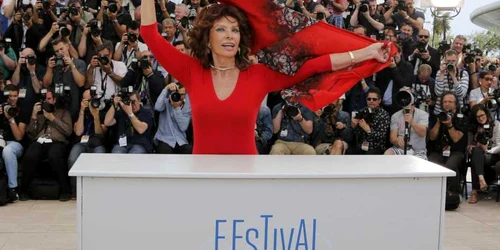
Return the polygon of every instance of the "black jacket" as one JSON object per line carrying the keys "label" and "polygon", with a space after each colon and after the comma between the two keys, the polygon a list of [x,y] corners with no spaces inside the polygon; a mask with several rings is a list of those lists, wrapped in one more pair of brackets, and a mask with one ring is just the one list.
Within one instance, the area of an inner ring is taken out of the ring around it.
{"label": "black jacket", "polygon": [[[120,86],[123,87],[133,86],[134,90],[141,94],[140,91],[143,78],[144,77],[146,78],[147,82],[148,95],[151,106],[154,107],[155,104],[165,85],[164,76],[158,71],[153,70],[153,74],[148,77],[144,76],[142,72],[138,72],[132,69],[129,69],[126,75],[121,81]],[[145,104],[147,103],[142,103]]]}
{"label": "black jacket", "polygon": [[[431,57],[429,61],[428,61],[421,59],[421,64],[427,64],[431,66],[432,70],[431,78],[435,78],[436,74],[440,67],[440,55],[438,51],[430,46],[427,46],[427,49]],[[415,57],[414,56],[410,62],[414,68],[417,61],[417,58]]]}
{"label": "black jacket", "polygon": [[394,69],[388,67],[378,73],[377,73],[376,77],[375,86],[379,88],[383,97],[384,94],[387,89],[389,84],[391,80],[393,80],[392,95],[392,101],[393,107],[396,103],[395,100],[395,96],[399,91],[402,87],[411,87],[413,79],[413,69],[411,64],[403,59],[401,60]]}

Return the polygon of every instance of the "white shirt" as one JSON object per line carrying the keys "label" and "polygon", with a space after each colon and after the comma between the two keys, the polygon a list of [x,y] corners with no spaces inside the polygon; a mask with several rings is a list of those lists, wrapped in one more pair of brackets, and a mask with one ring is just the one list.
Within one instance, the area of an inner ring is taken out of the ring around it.
{"label": "white shirt", "polygon": [[[94,83],[97,88],[97,97],[105,96],[101,100],[101,105],[105,99],[110,99],[112,95],[117,92],[117,86],[110,76],[106,75],[104,71],[103,72],[99,66],[94,69]],[[125,63],[118,61],[112,60],[113,67],[112,72],[116,75],[121,77],[125,76],[127,72],[127,68]],[[104,78],[105,80],[105,84],[102,84]],[[107,91],[104,93],[104,89]]]}
{"label": "white shirt", "polygon": [[[121,61],[125,63],[127,67],[129,67],[131,63],[133,58],[135,58],[135,51],[133,50],[129,51],[124,49],[124,52],[123,50]],[[139,41],[138,42],[138,48],[140,52],[147,51],[148,49],[147,45]],[[118,42],[115,47],[115,51],[118,50],[119,47],[121,42]],[[125,59],[126,57],[126,61]]]}

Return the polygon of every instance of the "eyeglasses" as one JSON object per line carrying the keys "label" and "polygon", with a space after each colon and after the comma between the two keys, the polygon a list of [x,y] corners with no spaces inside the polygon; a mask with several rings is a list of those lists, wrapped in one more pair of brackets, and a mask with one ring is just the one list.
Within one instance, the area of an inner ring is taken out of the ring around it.
{"label": "eyeglasses", "polygon": [[377,98],[371,98],[369,97],[365,99],[368,101],[376,101],[379,99]]}
{"label": "eyeglasses", "polygon": [[426,35],[419,35],[419,38],[426,38],[426,39],[430,37]]}
{"label": "eyeglasses", "polygon": [[493,81],[493,78],[491,77],[484,77],[483,79],[486,81]]}

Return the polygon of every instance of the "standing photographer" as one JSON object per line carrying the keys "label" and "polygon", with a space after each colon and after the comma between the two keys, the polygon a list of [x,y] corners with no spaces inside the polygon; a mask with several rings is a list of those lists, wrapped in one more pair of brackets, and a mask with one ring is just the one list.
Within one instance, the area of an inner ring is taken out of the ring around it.
{"label": "standing photographer", "polygon": [[341,110],[340,111],[341,106],[339,101],[338,101],[325,107],[315,112],[316,118],[314,125],[314,130],[312,138],[312,143],[318,155],[343,155],[347,149],[349,144],[352,140],[353,136],[352,131],[349,114]]}
{"label": "standing photographer", "polygon": [[434,114],[437,115],[443,111],[442,104],[442,97],[443,93],[449,91],[456,95],[457,99],[458,99],[457,108],[463,107],[464,102],[464,98],[467,94],[468,89],[469,85],[469,77],[468,73],[464,70],[462,70],[457,66],[458,62],[458,56],[456,50],[449,50],[445,52],[445,60],[441,63],[440,68],[436,76],[435,87],[435,92],[438,97],[436,103]]}
{"label": "standing photographer", "polygon": [[121,61],[125,63],[127,67],[130,67],[133,60],[140,58],[140,53],[148,50],[148,46],[139,41],[139,24],[133,20],[127,27],[127,33],[123,34],[121,42],[117,43],[115,49],[114,56],[113,54],[113,59],[117,61]]}
{"label": "standing photographer", "polygon": [[16,54],[8,42],[7,43],[5,39],[1,41],[0,42],[0,68],[1,72],[4,77],[4,79],[9,79],[12,72],[13,71],[14,71],[16,67],[16,63],[17,59]]}
{"label": "standing photographer", "polygon": [[114,44],[118,43],[123,35],[127,32],[126,30],[132,19],[131,15],[125,11],[122,7],[122,0],[111,0],[107,1],[103,0],[101,2],[101,7],[97,15],[97,19],[103,24],[103,30],[102,37],[107,40],[109,40]]}
{"label": "standing photographer", "polygon": [[408,61],[413,65],[414,69],[414,75],[416,75],[419,67],[423,64],[427,64],[431,66],[432,70],[431,76],[435,79],[436,74],[439,69],[440,63],[440,57],[439,52],[428,44],[430,36],[430,32],[425,29],[419,30],[418,38],[418,42],[415,47],[416,47],[412,54],[409,57]]}
{"label": "standing photographer", "polygon": [[[94,107],[92,104],[91,90],[86,90],[83,94],[82,101],[80,105],[80,110],[78,118],[74,125],[74,132],[77,137],[78,144],[77,142],[71,149],[68,160],[68,170],[70,170],[78,158],[81,153],[106,153],[106,149],[104,145],[104,136],[108,128],[104,124],[104,116],[101,115],[98,107]],[[70,181],[72,194],[76,196],[76,178],[71,176]],[[95,92],[95,86],[93,86],[93,91]]]}
{"label": "standing photographer", "polygon": [[346,154],[359,155],[376,155],[383,154],[386,148],[387,134],[389,129],[390,119],[388,112],[381,108],[380,104],[382,100],[381,92],[377,88],[373,88],[368,91],[367,98],[368,107],[353,114],[351,118],[351,126],[354,130],[355,142],[353,146],[348,148]]}
{"label": "standing photographer", "polygon": [[59,106],[53,90],[47,90],[46,98],[43,104],[39,102],[34,105],[32,115],[27,130],[28,136],[34,141],[27,149],[22,162],[23,172],[20,200],[25,201],[30,200],[28,195],[30,186],[36,174],[39,162],[44,159],[48,159],[52,171],[55,172],[56,178],[60,186],[60,201],[68,201],[70,198],[70,189],[68,181],[68,173],[66,157],[66,152],[68,140],[72,133],[72,120],[69,112]]}
{"label": "standing photographer", "polygon": [[182,85],[178,85],[175,83],[171,83],[164,88],[155,104],[155,111],[159,112],[159,126],[154,138],[156,146],[157,146],[156,153],[163,154],[192,154],[192,145],[189,144],[186,134],[191,120],[191,107],[188,96],[186,94],[186,90]]}
{"label": "standing photographer", "polygon": [[[486,172],[484,167],[489,168],[500,160],[499,154],[500,152],[500,122],[491,118],[488,110],[481,104],[473,107],[471,113],[470,131],[468,137],[469,141],[467,149],[470,155],[471,163],[470,162],[472,178],[472,191],[467,203],[474,204],[478,202],[478,190],[487,191],[488,187],[485,177]],[[496,178],[497,174],[492,177]]]}
{"label": "standing photographer", "polygon": [[270,153],[272,155],[314,155],[317,153],[312,146],[308,144],[309,138],[313,131],[314,114],[310,110],[298,103],[297,106],[291,106],[287,104],[280,103],[273,108],[273,129],[274,134],[278,134],[278,139],[272,147]]}
{"label": "standing photographer", "polygon": [[58,16],[56,15],[61,13],[56,13],[59,9],[59,12],[61,8],[66,6],[59,3],[55,0],[37,0],[35,6],[35,10],[33,14],[33,20],[35,23],[42,24],[45,28],[45,30],[50,30],[53,23],[58,21]]}
{"label": "standing photographer", "polygon": [[378,14],[376,10],[377,10],[377,5],[376,0],[372,0],[366,1],[355,0],[354,2],[356,7],[351,17],[350,21],[350,25],[354,27],[359,24],[366,28],[367,32],[366,32],[368,36],[375,36],[375,38],[379,37],[379,31],[383,31],[385,21],[384,16]]}
{"label": "standing photographer", "polygon": [[430,115],[433,115],[434,108],[437,97],[436,97],[434,89],[435,87],[435,80],[431,77],[432,69],[430,65],[426,64],[422,64],[419,68],[416,76],[412,85],[412,92],[416,100],[415,106],[419,109],[424,111]]}
{"label": "standing photographer", "polygon": [[8,177],[8,183],[9,193],[8,195],[10,202],[16,202],[19,200],[17,179],[18,169],[18,158],[22,156],[23,152],[23,147],[20,142],[22,141],[26,130],[26,127],[29,122],[29,113],[24,110],[21,110],[18,105],[18,96],[19,92],[17,87],[13,85],[7,85],[4,90],[4,93],[8,93],[8,101],[0,106],[0,124],[3,138],[7,145],[3,148],[2,155]]}
{"label": "standing photographer", "polygon": [[152,111],[141,107],[139,95],[136,91],[131,94],[118,96],[114,96],[114,105],[107,111],[104,124],[108,127],[117,126],[119,136],[118,140],[112,149],[112,153],[121,153],[138,154],[151,153],[153,149],[153,146],[151,142],[151,135],[153,127],[153,118]]}
{"label": "standing photographer", "polygon": [[43,37],[38,46],[38,51],[43,52],[47,54],[51,54],[53,48],[48,46],[52,43],[58,40],[63,40],[69,45],[68,49],[71,56],[72,57],[78,58],[78,54],[77,51],[73,45],[70,40],[71,26],[64,22],[57,22],[59,23],[54,22],[49,32]]}
{"label": "standing photographer", "polygon": [[417,36],[418,32],[422,29],[425,21],[425,17],[424,13],[415,9],[413,0],[391,0],[386,2],[391,6],[384,14],[385,20],[387,25],[392,24],[396,24],[399,29],[405,24],[409,24],[413,28],[413,32],[411,36],[413,41],[417,41]]}
{"label": "standing photographer", "polygon": [[73,47],[77,48],[80,42],[84,28],[86,27],[88,22],[89,22],[93,19],[93,15],[87,11],[83,10],[80,0],[71,0],[68,4],[69,7],[68,10],[61,14],[59,20],[61,21],[66,20],[71,27],[71,32],[69,38]]}
{"label": "standing photographer", "polygon": [[[480,84],[478,88],[474,89],[470,92],[469,99],[469,103],[471,110],[475,105],[479,104],[482,104],[483,106],[487,106],[488,101],[492,99],[492,96],[494,89],[492,88],[493,76],[490,72],[486,71],[481,71],[479,74],[479,82]],[[493,118],[495,114],[493,113]]]}
{"label": "standing photographer", "polygon": [[102,29],[101,24],[97,19],[92,19],[83,30],[81,39],[78,46],[78,51],[79,57],[83,59],[86,64],[90,64],[93,57],[97,52],[96,48],[99,46],[110,43],[113,48],[111,41],[101,38]]}
{"label": "standing photographer", "polygon": [[78,116],[79,105],[80,101],[79,88],[84,87],[85,81],[85,73],[86,69],[85,64],[81,59],[71,57],[69,53],[69,42],[60,39],[53,42],[52,45],[56,55],[50,58],[48,63],[48,67],[44,77],[43,78],[43,84],[46,89],[54,84],[56,88],[59,85],[70,87],[70,111],[72,119],[76,120]]}
{"label": "standing photographer", "polygon": [[124,63],[122,62],[112,60],[112,50],[113,48],[111,42],[97,47],[97,53],[93,57],[86,73],[86,86],[96,85],[97,89],[97,97],[100,101],[100,110],[105,109],[104,105],[106,101],[110,101],[107,103],[112,103],[112,96],[116,93],[121,80],[127,74],[127,69]]}
{"label": "standing photographer", "polygon": [[[429,114],[422,110],[416,108],[413,100],[415,99],[412,94],[408,89],[405,88],[399,92],[396,97],[400,106],[405,105],[401,110],[392,115],[390,129],[390,141],[393,146],[385,151],[384,155],[401,155],[405,154],[405,146],[407,155],[414,155],[427,161],[426,137],[429,120]],[[409,105],[401,104],[407,100],[411,100]]]}
{"label": "standing photographer", "polygon": [[429,161],[442,165],[447,168],[456,172],[458,174],[453,177],[448,177],[449,191],[453,192],[457,194],[460,192],[459,175],[459,168],[464,162],[464,154],[467,144],[465,133],[467,132],[466,123],[460,113],[457,116],[459,101],[456,96],[456,95],[451,92],[446,92],[438,99],[442,100],[442,110],[438,115],[438,120],[429,133],[429,140],[435,143],[434,148],[429,156]]}
{"label": "standing photographer", "polygon": [[20,54],[20,58],[17,65],[11,80],[13,85],[17,86],[19,90],[19,105],[21,109],[26,110],[30,113],[37,98],[37,94],[39,94],[42,87],[42,80],[45,73],[46,69],[38,63],[37,58],[34,51],[30,48],[25,48]]}

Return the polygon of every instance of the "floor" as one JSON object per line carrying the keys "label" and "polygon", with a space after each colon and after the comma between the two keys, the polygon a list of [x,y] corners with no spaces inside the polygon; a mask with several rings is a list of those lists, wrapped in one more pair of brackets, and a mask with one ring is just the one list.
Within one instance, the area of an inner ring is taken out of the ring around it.
{"label": "floor", "polygon": [[[5,207],[0,207],[0,250],[76,250],[76,202],[72,201],[64,203],[57,201],[27,201],[9,205]],[[457,211],[446,213],[445,250],[500,250],[500,204],[483,197],[478,204],[472,205],[463,202]]]}

